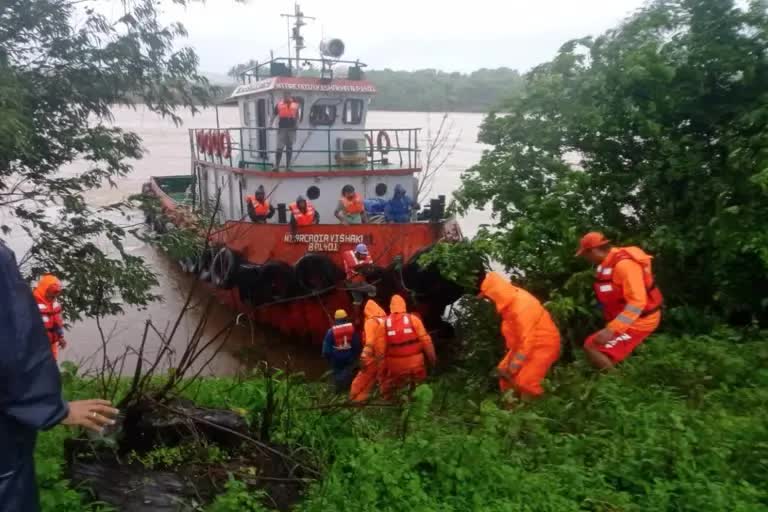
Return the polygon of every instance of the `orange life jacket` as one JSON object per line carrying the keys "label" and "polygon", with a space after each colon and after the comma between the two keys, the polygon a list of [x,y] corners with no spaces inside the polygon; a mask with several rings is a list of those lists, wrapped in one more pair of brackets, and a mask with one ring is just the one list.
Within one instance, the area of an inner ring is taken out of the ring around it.
{"label": "orange life jacket", "polygon": [[302,213],[298,206],[295,202],[290,204],[289,208],[292,214],[296,221],[296,224],[300,226],[313,225],[315,218],[315,211],[313,206],[311,202],[307,200],[306,203],[306,213]]}
{"label": "orange life jacket", "polygon": [[246,201],[253,206],[254,211],[256,216],[265,216],[269,214],[270,206],[269,201],[265,199],[264,202],[260,202],[252,195],[246,196]]}
{"label": "orange life jacket", "polygon": [[372,264],[373,261],[369,254],[363,260],[359,260],[353,250],[348,250],[343,253],[343,261],[347,280],[354,281],[364,281],[364,276],[360,275],[355,269],[358,265],[365,264]]}
{"label": "orange life jacket", "polygon": [[63,331],[62,308],[57,299],[50,303],[36,295],[35,298],[45,327],[51,344],[57,343],[63,338],[62,329]]}
{"label": "orange life jacket", "polygon": [[643,317],[648,316],[660,310],[663,303],[663,297],[660,291],[656,286],[650,263],[640,261],[626,248],[622,248],[610,256],[597,267],[595,282],[593,286],[597,299],[602,305],[605,319],[609,322],[621,314],[627,304],[624,295],[623,287],[613,281],[613,275],[616,264],[623,260],[630,259],[641,265],[643,269],[643,276],[647,294],[647,303],[640,316]]}
{"label": "orange life jacket", "polygon": [[342,196],[341,200],[343,208],[345,213],[349,215],[359,214],[364,211],[364,205],[362,197],[359,193],[355,193],[352,200],[347,199],[345,196]]}
{"label": "orange life jacket", "polygon": [[420,341],[412,325],[411,315],[407,313],[393,313],[388,316],[386,320],[386,338],[387,342],[386,351],[386,358],[404,358],[423,354]]}
{"label": "orange life jacket", "polygon": [[344,351],[352,349],[352,338],[355,332],[354,327],[352,323],[345,323],[343,324],[335,325],[331,328],[334,339],[334,348],[338,351]]}
{"label": "orange life jacket", "polygon": [[299,106],[298,103],[292,101],[287,103],[285,100],[282,100],[277,103],[278,117],[285,119],[296,119],[298,116],[298,110]]}

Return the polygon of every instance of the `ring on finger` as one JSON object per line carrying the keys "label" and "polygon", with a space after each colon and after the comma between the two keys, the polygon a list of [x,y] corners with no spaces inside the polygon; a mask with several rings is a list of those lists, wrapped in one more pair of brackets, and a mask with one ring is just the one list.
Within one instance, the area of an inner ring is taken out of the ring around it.
{"label": "ring on finger", "polygon": [[92,411],[90,415],[90,416],[92,416],[90,417],[95,419],[97,417],[97,413],[94,411]]}

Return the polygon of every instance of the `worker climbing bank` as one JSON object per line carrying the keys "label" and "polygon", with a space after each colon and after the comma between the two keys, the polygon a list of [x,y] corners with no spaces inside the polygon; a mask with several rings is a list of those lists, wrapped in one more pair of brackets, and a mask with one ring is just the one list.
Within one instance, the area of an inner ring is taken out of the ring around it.
{"label": "worker climbing bank", "polygon": [[[350,400],[357,402],[368,400],[376,386],[385,399],[391,399],[396,392],[425,380],[429,369],[435,365],[437,357],[430,335],[417,315],[408,312],[405,300],[400,295],[393,295],[388,314],[375,300],[367,300],[363,312],[364,319],[361,333],[348,318],[346,311],[336,312],[337,324],[328,331],[322,353],[331,361],[337,391],[349,391]],[[576,254],[595,265],[594,292],[603,312],[605,326],[584,340],[583,349],[591,364],[600,369],[609,369],[624,360],[658,328],[661,320],[662,295],[654,280],[651,256],[637,246],[616,247],[599,232],[591,232],[582,237]],[[505,351],[495,370],[500,390],[505,397],[529,400],[539,397],[544,393],[543,381],[560,354],[561,336],[549,312],[531,293],[513,284],[495,271],[480,275],[477,285],[478,297],[493,303],[500,317],[500,331],[505,343]],[[347,286],[366,281],[356,272],[372,262],[366,246],[362,244],[344,256]],[[365,296],[359,292],[353,302],[357,305]],[[356,374],[350,368],[360,367]]]}

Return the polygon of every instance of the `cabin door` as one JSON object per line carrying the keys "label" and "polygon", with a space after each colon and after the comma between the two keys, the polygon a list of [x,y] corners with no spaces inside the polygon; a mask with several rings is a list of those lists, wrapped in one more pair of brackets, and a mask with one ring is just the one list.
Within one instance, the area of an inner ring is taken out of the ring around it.
{"label": "cabin door", "polygon": [[256,113],[258,146],[260,157],[262,160],[266,161],[268,157],[267,150],[267,106],[266,99],[258,99],[256,107]]}

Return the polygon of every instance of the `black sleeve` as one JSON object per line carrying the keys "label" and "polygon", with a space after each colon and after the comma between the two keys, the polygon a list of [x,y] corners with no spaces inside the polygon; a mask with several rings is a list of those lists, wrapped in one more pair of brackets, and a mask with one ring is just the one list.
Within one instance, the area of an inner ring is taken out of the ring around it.
{"label": "black sleeve", "polygon": [[275,208],[270,202],[269,208],[269,212],[266,217],[267,219],[271,219],[274,216],[275,212]]}
{"label": "black sleeve", "polygon": [[256,222],[258,217],[257,216],[254,209],[253,204],[249,201],[247,201],[247,209],[248,215],[250,219],[252,222]]}
{"label": "black sleeve", "polygon": [[28,285],[20,275],[12,252],[0,241],[0,415],[9,417],[31,429],[40,430],[49,428],[61,422],[68,413],[68,404],[63,400],[59,371],[52,354],[48,338],[44,328],[39,310]]}
{"label": "black sleeve", "polygon": [[315,218],[314,222],[315,224],[319,224],[320,222],[320,218],[319,211],[318,213],[316,209],[315,211]]}
{"label": "black sleeve", "polygon": [[273,110],[273,115],[276,116],[278,115],[278,108],[276,105]]}

